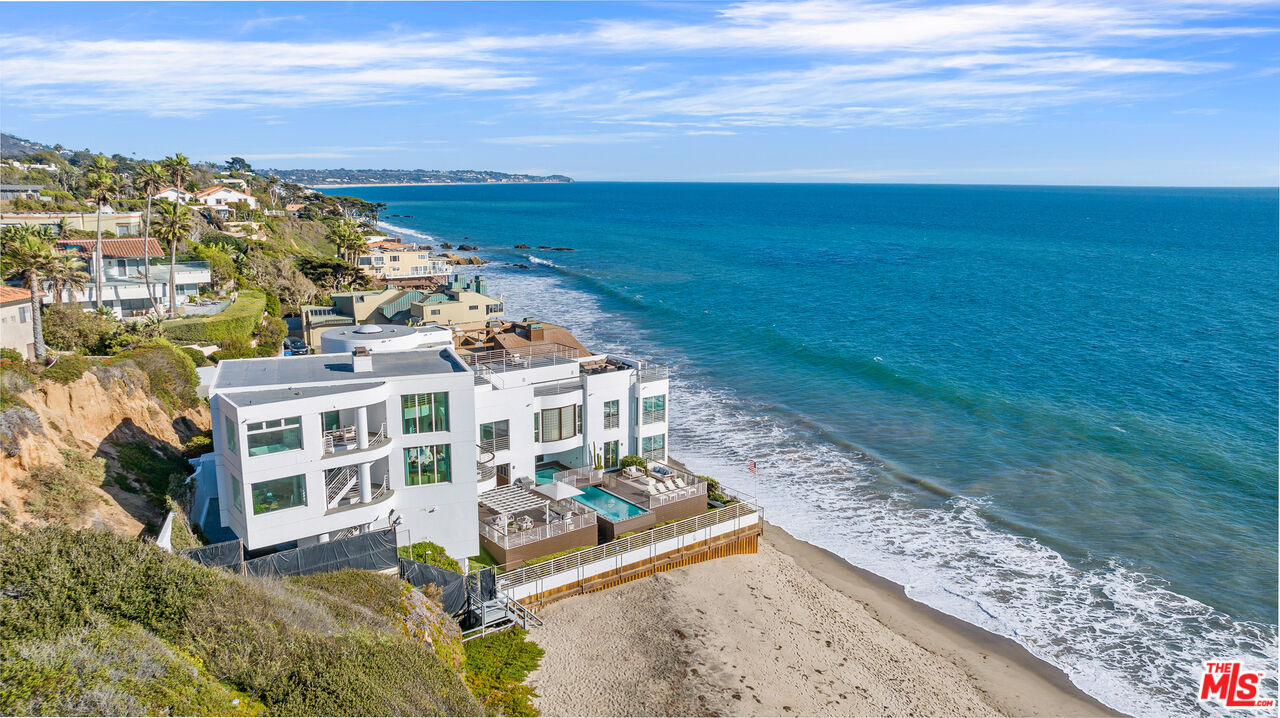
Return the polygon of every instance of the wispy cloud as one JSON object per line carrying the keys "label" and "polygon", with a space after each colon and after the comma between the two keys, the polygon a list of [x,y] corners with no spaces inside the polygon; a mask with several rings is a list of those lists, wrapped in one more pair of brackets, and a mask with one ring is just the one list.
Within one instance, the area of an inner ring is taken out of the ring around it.
{"label": "wispy cloud", "polygon": [[658,132],[639,131],[635,132],[613,133],[551,134],[486,138],[484,142],[492,144],[511,145],[546,146],[577,144],[611,144],[621,142],[641,141],[663,136]]}
{"label": "wispy cloud", "polygon": [[[58,113],[114,111],[164,116],[194,116],[226,110],[393,103],[441,104],[469,97],[501,100],[522,111],[592,122],[629,123],[659,132],[725,134],[744,126],[852,127],[870,125],[930,126],[1014,120],[1048,107],[1131,98],[1155,91],[1140,79],[1221,73],[1233,69],[1229,60],[1210,62],[1169,49],[1198,38],[1255,35],[1277,31],[1238,19],[1251,3],[1228,0],[1103,2],[1096,0],[993,0],[929,5],[913,0],[763,1],[696,7],[676,20],[614,19],[563,23],[562,32],[537,34],[474,31],[452,34],[399,31],[394,35],[325,41],[193,39],[84,40],[29,36],[0,36],[0,74],[4,75],[6,100]],[[490,143],[544,145],[636,141],[648,136],[630,132],[493,138]],[[292,15],[246,20],[243,31],[300,20]],[[1161,56],[1144,55],[1144,46],[1159,39]]]}

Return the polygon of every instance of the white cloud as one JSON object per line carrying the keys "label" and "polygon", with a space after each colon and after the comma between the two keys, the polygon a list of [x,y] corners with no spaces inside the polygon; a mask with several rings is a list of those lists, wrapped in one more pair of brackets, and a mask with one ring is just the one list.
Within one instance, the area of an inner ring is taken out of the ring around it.
{"label": "white cloud", "polygon": [[550,134],[486,138],[484,142],[492,144],[540,146],[549,146],[573,144],[611,144],[619,142],[640,141],[661,137],[662,133],[637,131],[638,132],[612,133]]}

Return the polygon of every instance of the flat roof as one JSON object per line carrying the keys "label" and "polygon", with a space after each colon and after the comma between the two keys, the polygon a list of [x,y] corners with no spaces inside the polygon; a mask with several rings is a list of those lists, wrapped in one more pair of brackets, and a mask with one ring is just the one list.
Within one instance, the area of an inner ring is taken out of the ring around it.
{"label": "flat roof", "polygon": [[456,361],[448,349],[421,349],[399,352],[371,353],[371,371],[352,372],[351,357],[346,354],[325,354],[257,359],[227,360],[220,362],[218,376],[213,388],[217,390],[258,387],[274,387],[326,383],[355,383],[417,375],[465,373],[469,370],[460,362]]}
{"label": "flat roof", "polygon": [[364,383],[291,387],[273,389],[246,391],[223,394],[224,398],[240,408],[268,404],[298,399],[319,397],[369,389],[381,386],[384,382],[364,382]]}

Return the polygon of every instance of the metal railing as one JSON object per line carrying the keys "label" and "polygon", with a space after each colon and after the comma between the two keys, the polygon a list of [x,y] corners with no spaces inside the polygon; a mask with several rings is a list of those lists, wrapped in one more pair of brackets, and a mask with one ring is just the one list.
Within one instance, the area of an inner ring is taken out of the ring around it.
{"label": "metal railing", "polygon": [[489,439],[484,439],[480,441],[478,445],[481,451],[492,453],[497,451],[508,450],[510,447],[510,436],[500,436]]}
{"label": "metal railing", "polygon": [[662,422],[666,422],[666,413],[665,408],[652,410],[644,411],[643,410],[641,418],[642,424],[649,424]]}
{"label": "metal railing", "polygon": [[705,481],[695,480],[695,483],[649,496],[649,508],[651,509],[699,496],[707,496],[707,485]]}
{"label": "metal railing", "polygon": [[646,460],[659,463],[666,459],[666,452],[665,447],[663,448],[652,449],[642,452],[641,456]]}
{"label": "metal railing", "polygon": [[480,521],[480,534],[505,549],[516,548],[595,525],[596,521],[596,512],[578,505],[581,513],[574,512],[574,516],[547,524],[536,525],[530,529],[520,530],[508,529],[504,530]]}
{"label": "metal railing", "polygon": [[604,471],[588,467],[581,467],[558,472],[552,475],[553,481],[561,482],[577,488],[590,485],[597,485],[603,483]]}
{"label": "metal railing", "polygon": [[534,386],[534,397],[552,396],[580,391],[582,387],[580,380],[571,380],[559,382],[543,384]]}
{"label": "metal railing", "polygon": [[352,465],[341,468],[331,476],[326,476],[327,507],[330,508],[346,494],[351,487],[353,481],[358,483],[358,466]]}
{"label": "metal railing", "polygon": [[669,367],[659,364],[651,364],[646,362],[641,364],[636,373],[636,379],[638,383],[646,383],[670,378],[669,377]]}
{"label": "metal railing", "polygon": [[462,355],[467,364],[475,368],[483,367],[489,373],[496,373],[572,363],[576,363],[580,351],[574,347],[558,344],[535,344],[516,352],[504,349]]}
{"label": "metal railing", "polygon": [[[323,438],[324,442],[323,454],[328,455],[337,453],[338,447],[342,446],[345,451],[351,451],[357,449],[359,440],[355,426],[348,426],[333,430],[326,431]],[[366,449],[376,448],[389,441],[386,422],[382,422],[378,432],[369,437]]]}
{"label": "metal railing", "polygon": [[477,462],[477,469],[478,481],[483,482],[496,478],[497,471],[497,467],[488,465],[488,464]]}
{"label": "metal railing", "polygon": [[619,416],[615,414],[616,415],[609,415],[605,416],[603,421],[604,429],[617,429],[620,425],[620,420]]}
{"label": "metal railing", "polygon": [[508,590],[564,572],[576,569],[599,560],[619,555],[685,534],[691,533],[756,513],[763,513],[758,505],[753,502],[742,501],[731,505],[591,548],[529,566],[522,567],[500,574],[497,578],[498,588]]}

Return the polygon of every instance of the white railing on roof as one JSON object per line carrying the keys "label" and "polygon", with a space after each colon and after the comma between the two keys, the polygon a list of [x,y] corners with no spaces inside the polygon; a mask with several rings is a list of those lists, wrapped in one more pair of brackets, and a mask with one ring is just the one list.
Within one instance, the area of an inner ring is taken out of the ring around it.
{"label": "white railing on roof", "polygon": [[582,387],[580,380],[573,380],[542,384],[534,386],[534,397],[552,396],[580,391]]}
{"label": "white railing on roof", "polygon": [[662,380],[669,378],[669,368],[665,365],[643,362],[637,370],[636,375],[636,381],[639,383],[645,383]]}
{"label": "white railing on roof", "polygon": [[482,368],[488,373],[496,373],[570,363],[575,363],[580,353],[578,349],[560,344],[535,344],[517,351],[502,349],[462,355],[467,364],[478,369]]}

